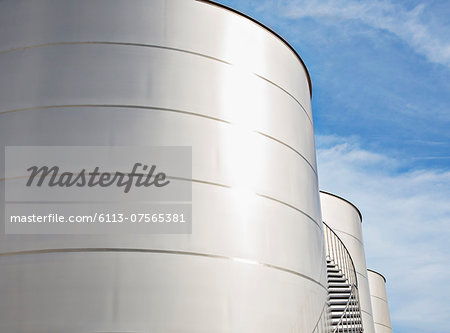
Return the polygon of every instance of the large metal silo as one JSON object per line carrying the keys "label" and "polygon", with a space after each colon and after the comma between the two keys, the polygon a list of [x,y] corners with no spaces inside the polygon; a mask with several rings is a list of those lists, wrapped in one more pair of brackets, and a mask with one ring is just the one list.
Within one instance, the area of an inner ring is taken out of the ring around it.
{"label": "large metal silo", "polygon": [[383,275],[375,271],[368,269],[368,278],[370,290],[371,301],[373,313],[373,317],[375,328],[375,333],[392,333],[392,327],[389,310],[388,301],[386,291],[386,280]]}
{"label": "large metal silo", "polygon": [[[0,331],[11,333],[152,332],[321,332],[327,297],[325,263],[311,112],[309,75],[300,58],[285,42],[268,29],[238,13],[206,1],[182,0],[86,0],[69,1],[48,0],[5,0],[0,2],[0,146],[192,146],[192,205],[193,213],[192,234],[184,235],[58,236],[0,235]],[[7,179],[1,178],[0,183],[2,196]],[[2,203],[1,220],[4,224],[4,207]],[[3,173],[4,154],[0,164]]]}
{"label": "large metal silo", "polygon": [[361,224],[362,218],[358,209],[348,201],[335,195],[325,192],[320,192],[320,196],[323,221],[329,226],[342,242],[349,253],[353,262],[356,271],[356,275],[358,286],[360,311],[361,313],[363,328],[365,333],[374,333],[374,328],[373,317],[369,289],[364,247]]}

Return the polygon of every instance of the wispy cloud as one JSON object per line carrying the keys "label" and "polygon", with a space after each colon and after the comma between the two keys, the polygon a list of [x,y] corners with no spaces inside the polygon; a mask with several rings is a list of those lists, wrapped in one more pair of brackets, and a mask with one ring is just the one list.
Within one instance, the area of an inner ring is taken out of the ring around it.
{"label": "wispy cloud", "polygon": [[401,172],[402,162],[382,154],[368,151],[360,147],[356,138],[349,139],[331,136],[319,136],[317,141],[318,149],[319,177],[322,189],[341,195],[355,203],[361,210],[364,218],[363,226],[369,267],[384,273],[388,280],[388,293],[393,323],[399,327],[409,327],[411,332],[442,332],[448,329],[448,314],[450,310],[448,299],[450,295],[450,266],[448,262],[450,230],[450,172],[431,170],[420,170]]}
{"label": "wispy cloud", "polygon": [[349,20],[357,21],[377,29],[381,29],[389,32],[398,37],[412,47],[416,52],[425,56],[429,61],[450,67],[450,30],[443,34],[439,34],[432,30],[431,26],[427,24],[426,20],[423,15],[426,4],[420,4],[410,10],[401,5],[393,1],[384,0],[374,1],[339,0],[288,0],[272,1],[264,1],[259,7],[266,11],[270,9],[287,18],[305,18],[305,17],[336,20]]}

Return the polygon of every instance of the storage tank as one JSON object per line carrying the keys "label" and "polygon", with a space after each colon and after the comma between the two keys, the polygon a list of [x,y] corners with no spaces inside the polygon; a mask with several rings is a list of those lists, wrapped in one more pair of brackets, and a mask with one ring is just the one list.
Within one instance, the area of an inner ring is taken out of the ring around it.
{"label": "storage tank", "polygon": [[388,303],[386,291],[386,281],[385,277],[381,274],[375,271],[368,269],[368,278],[370,290],[371,301],[373,313],[373,317],[375,328],[375,333],[392,333],[392,328]]}
{"label": "storage tank", "polygon": [[361,224],[362,222],[362,216],[358,209],[351,203],[345,199],[330,193],[321,191],[320,197],[322,212],[322,219],[335,233],[343,243],[351,256],[356,272],[357,282],[359,294],[359,301],[364,333],[374,333],[374,325],[369,288],[368,281],[364,247]]}
{"label": "storage tank", "polygon": [[[192,233],[176,235],[0,235],[0,331],[12,333],[151,332],[320,332],[325,331],[327,292],[324,251],[310,100],[311,87],[308,73],[301,59],[289,45],[272,31],[240,13],[207,1],[183,0],[86,0],[69,1],[48,0],[2,0],[0,6],[0,146],[192,146]],[[0,159],[2,204],[0,214],[3,228],[5,223],[4,199],[5,178],[3,153]]]}

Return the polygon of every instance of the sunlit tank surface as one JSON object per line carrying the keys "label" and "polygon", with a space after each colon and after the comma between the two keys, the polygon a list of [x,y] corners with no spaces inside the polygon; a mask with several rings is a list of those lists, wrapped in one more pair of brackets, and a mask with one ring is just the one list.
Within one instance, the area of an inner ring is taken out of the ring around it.
{"label": "sunlit tank surface", "polygon": [[375,326],[375,333],[392,333],[392,328],[386,291],[386,281],[383,275],[375,271],[368,269],[368,277],[372,307],[374,324]]}
{"label": "sunlit tank surface", "polygon": [[374,327],[367,275],[367,271],[361,226],[362,218],[360,212],[353,204],[342,198],[326,192],[320,192],[320,196],[322,211],[322,216],[323,220],[338,236],[342,241],[349,252],[354,264],[357,275],[358,288],[359,294],[361,311],[364,333],[374,333]]}
{"label": "sunlit tank surface", "polygon": [[[193,231],[190,235],[52,236],[0,235],[0,333],[157,332],[320,332],[317,326],[327,300],[326,274],[311,111],[309,76],[300,58],[279,36],[243,15],[210,2],[190,0],[89,0],[66,1],[53,0],[2,0],[0,5],[0,142],[2,146],[40,145],[79,146],[178,146],[193,146]],[[1,177],[1,194],[8,181]],[[0,169],[3,176],[4,157],[2,153]],[[4,225],[4,205],[0,213]]]}

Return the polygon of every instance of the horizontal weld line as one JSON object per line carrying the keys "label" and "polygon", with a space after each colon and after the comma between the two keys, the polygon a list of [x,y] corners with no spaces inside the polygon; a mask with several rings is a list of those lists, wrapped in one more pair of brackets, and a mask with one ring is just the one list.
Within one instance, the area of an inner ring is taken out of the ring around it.
{"label": "horizontal weld line", "polygon": [[[12,180],[21,179],[26,179],[30,177],[29,175],[25,175],[23,176],[19,176],[4,178],[0,178],[0,181]],[[112,171],[105,171],[101,173],[111,175],[118,173],[118,172],[123,174],[124,175],[128,176],[132,175],[132,174],[128,172]],[[170,176],[166,176],[167,179],[172,179],[177,180],[180,178],[178,177]],[[140,173],[134,173],[133,176],[143,176],[146,174]],[[60,176],[63,174],[61,173],[56,173],[55,176]],[[75,175],[80,175],[79,171],[72,174]],[[149,179],[155,178],[155,176],[153,176]]]}
{"label": "horizontal weld line", "polygon": [[168,108],[136,105],[120,104],[68,104],[66,105],[52,105],[40,106],[25,108],[11,110],[5,111],[1,111],[0,114],[14,113],[17,112],[28,111],[44,109],[48,109],[84,107],[113,108],[128,108],[150,110],[158,110],[191,115],[205,118],[229,124],[233,124],[231,122],[218,118],[198,113],[181,110]]}
{"label": "horizontal weld line", "polygon": [[[198,113],[181,110],[166,108],[134,105],[96,104],[71,104],[67,105],[55,105],[34,107],[18,109],[6,111],[1,111],[0,115],[4,114],[11,113],[44,109],[48,109],[84,107],[111,108],[127,108],[149,110],[153,110],[170,112],[189,115],[195,116],[224,123],[230,125],[235,126],[235,124],[229,121],[214,117]],[[312,164],[297,150],[288,144],[282,141],[260,131],[252,130],[251,132],[261,135],[278,143],[283,145],[294,152],[302,158],[310,167],[317,178],[318,176],[317,172]]]}
{"label": "horizontal weld line", "polygon": [[383,326],[392,330],[392,327],[388,326],[384,324],[380,323],[374,321],[374,324]]}
{"label": "horizontal weld line", "polygon": [[360,311],[365,313],[371,317],[373,317],[373,314],[361,309],[360,310]]}
{"label": "horizontal weld line", "polygon": [[272,81],[258,74],[254,73],[254,75],[255,75],[261,79],[273,85],[281,90],[293,99],[302,109],[305,113],[307,117],[311,124],[312,126],[313,124],[313,122],[308,113],[301,103],[297,100],[297,98],[285,89]]}
{"label": "horizontal weld line", "polygon": [[301,157],[310,167],[313,171],[315,173],[316,177],[318,177],[317,173],[315,170],[315,169],[311,163],[298,151],[294,148],[280,140],[273,137],[269,135],[259,131],[254,131],[254,132],[259,134],[276,142],[285,146],[293,151]]}
{"label": "horizontal weld line", "polygon": [[[133,175],[134,176],[143,176],[147,174],[141,173],[133,173],[133,174],[129,172],[111,171],[105,171],[101,173],[103,174],[107,174],[112,175],[118,173],[118,172],[123,174],[127,176]],[[6,178],[0,178],[0,181],[10,180],[19,179],[24,179],[29,178],[29,175],[26,175],[22,176],[18,176]],[[166,178],[173,179],[178,179],[177,177],[167,176],[166,177]],[[61,173],[56,173],[53,175],[57,176],[61,176],[63,174]],[[75,175],[80,175],[80,172],[76,172],[72,174]],[[156,178],[156,176],[155,176],[153,176],[149,179]]]}
{"label": "horizontal weld line", "polygon": [[[304,212],[300,209],[290,204],[270,196],[255,192],[255,195],[264,198],[278,203],[295,210],[296,211],[302,214],[312,221],[315,225],[321,229],[321,225],[318,224],[311,216]],[[217,186],[229,189],[233,189],[233,187],[228,185],[212,182],[195,179],[189,179],[180,177],[176,177],[177,180],[191,181],[197,183],[205,184],[215,186]]]}
{"label": "horizontal weld line", "polygon": [[161,49],[176,51],[190,54],[203,57],[223,63],[229,65],[234,65],[231,63],[215,57],[192,51],[176,48],[158,45],[153,44],[137,43],[124,42],[92,41],[81,41],[79,42],[60,42],[46,43],[27,46],[15,48],[7,50],[0,51],[0,54],[12,53],[13,52],[36,48],[52,46],[75,45],[105,45],[128,46],[141,47]]}
{"label": "horizontal weld line", "polygon": [[[321,230],[321,225],[314,220],[311,216],[300,209],[290,204],[280,200],[264,194],[258,193],[255,192],[255,195],[265,199],[270,200],[283,205],[296,211],[302,214],[309,219]],[[192,179],[181,177],[170,176],[170,179],[185,181],[190,181],[194,183],[198,183],[207,185],[220,187],[228,189],[233,189],[233,186],[228,185],[224,184],[207,181],[196,179]],[[65,202],[60,202],[63,203]]]}
{"label": "horizontal weld line", "polygon": [[162,254],[181,255],[202,257],[218,259],[234,260],[241,263],[254,264],[288,273],[302,277],[311,281],[326,289],[321,283],[301,273],[275,265],[252,261],[244,258],[232,257],[220,255],[195,252],[174,250],[143,249],[135,248],[64,248],[62,249],[53,249],[29,250],[0,253],[0,257],[5,256],[38,254],[59,253],[72,253],[95,252],[114,252],[137,253],[149,253]]}
{"label": "horizontal weld line", "polygon": [[233,187],[229,185],[218,183],[203,180],[195,179],[191,179],[179,177],[173,177],[173,179],[185,181],[190,181],[195,183],[199,183],[209,185],[216,186],[229,189],[232,189]]}
{"label": "horizontal weld line", "polygon": [[[141,43],[117,42],[86,41],[84,42],[62,42],[48,43],[33,45],[6,50],[0,51],[0,54],[12,53],[12,52],[25,50],[35,48],[51,46],[74,45],[106,45],[127,46],[142,47],[151,48],[162,49],[180,52],[202,57],[222,63],[231,66],[235,66],[234,64],[215,57],[192,51],[176,48],[158,45]],[[308,113],[299,100],[285,89],[280,86],[272,81],[256,73],[250,72],[255,76],[269,83],[277,88],[281,90],[294,100],[302,109],[305,113],[311,124],[314,124]]]}
{"label": "horizontal weld line", "polygon": [[386,303],[388,303],[386,300],[378,296],[374,295],[370,295],[370,296],[381,300]]}
{"label": "horizontal weld line", "polygon": [[28,178],[28,176],[14,176],[16,177],[2,178],[0,176],[0,181],[13,180],[17,179],[21,179]]}
{"label": "horizontal weld line", "polygon": [[360,244],[364,246],[363,242],[353,235],[349,233],[343,231],[339,229],[333,227],[333,230],[339,232],[343,233],[353,238],[359,242]]}
{"label": "horizontal weld line", "polygon": [[304,212],[300,209],[292,205],[280,200],[274,198],[263,194],[256,193],[256,195],[281,204],[286,206],[299,212],[305,216],[309,219],[321,230],[321,225],[318,224],[311,216]]}

